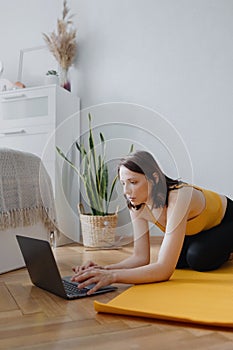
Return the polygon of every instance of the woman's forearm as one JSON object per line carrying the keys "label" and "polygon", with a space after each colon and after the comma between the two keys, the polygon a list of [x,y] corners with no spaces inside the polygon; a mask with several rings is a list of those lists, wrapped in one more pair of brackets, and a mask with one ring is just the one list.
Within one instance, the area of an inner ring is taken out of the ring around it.
{"label": "woman's forearm", "polygon": [[118,263],[112,264],[105,266],[105,269],[110,269],[108,270],[117,269],[130,269],[142,266],[149,264],[149,258],[144,258],[133,255],[128,258]]}
{"label": "woman's forearm", "polygon": [[112,271],[113,273],[114,279],[114,283],[140,284],[145,283],[150,283],[164,281],[168,280],[171,276],[173,272],[174,271],[169,271],[163,266],[157,263],[153,263],[148,265],[129,269],[117,269]]}

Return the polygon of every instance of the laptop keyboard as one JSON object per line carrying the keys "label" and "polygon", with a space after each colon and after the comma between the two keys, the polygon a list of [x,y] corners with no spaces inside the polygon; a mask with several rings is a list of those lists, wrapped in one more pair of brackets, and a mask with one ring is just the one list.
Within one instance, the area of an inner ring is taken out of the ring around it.
{"label": "laptop keyboard", "polygon": [[85,296],[88,290],[89,289],[83,288],[84,289],[79,289],[78,290],[77,285],[75,285],[65,280],[61,281],[63,282],[64,287],[67,294],[67,295],[78,296]]}

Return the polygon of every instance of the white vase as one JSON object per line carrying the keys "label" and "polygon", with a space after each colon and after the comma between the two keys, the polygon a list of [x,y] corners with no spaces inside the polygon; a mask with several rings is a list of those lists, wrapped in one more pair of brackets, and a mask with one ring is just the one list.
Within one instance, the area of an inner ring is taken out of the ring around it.
{"label": "white vase", "polygon": [[59,85],[59,77],[55,75],[46,75],[45,78],[45,85],[47,85],[54,84]]}
{"label": "white vase", "polygon": [[67,69],[60,67],[59,71],[60,81],[60,86],[69,91],[71,91],[71,84],[69,75],[69,71],[68,67]]}

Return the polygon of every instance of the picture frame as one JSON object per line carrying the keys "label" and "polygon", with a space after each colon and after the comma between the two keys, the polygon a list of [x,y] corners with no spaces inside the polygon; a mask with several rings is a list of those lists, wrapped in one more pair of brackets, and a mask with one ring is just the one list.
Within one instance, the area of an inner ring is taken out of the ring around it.
{"label": "picture frame", "polygon": [[58,65],[57,62],[50,52],[47,46],[43,45],[44,46],[38,46],[27,48],[20,49],[19,58],[17,81],[22,83],[27,87],[39,86],[45,84],[45,80],[46,74],[48,70],[57,70]]}

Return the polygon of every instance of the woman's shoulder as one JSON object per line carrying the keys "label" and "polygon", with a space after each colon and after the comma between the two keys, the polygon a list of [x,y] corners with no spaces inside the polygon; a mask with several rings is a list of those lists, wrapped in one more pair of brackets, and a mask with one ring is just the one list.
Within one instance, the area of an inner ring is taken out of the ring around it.
{"label": "woman's shoulder", "polygon": [[[172,213],[172,209],[176,208],[174,212],[185,212],[188,214],[188,218],[193,217],[200,214],[204,208],[205,206],[205,197],[203,192],[201,188],[193,185],[189,185],[191,186],[184,186],[178,189],[178,191],[171,191],[170,195],[169,196],[168,207],[168,212]],[[170,207],[171,210],[169,210]]]}
{"label": "woman's shoulder", "polygon": [[183,195],[193,193],[194,190],[196,186],[195,186],[191,184],[185,183],[180,183],[182,184],[175,185],[169,188],[170,189],[169,193],[169,197],[173,199],[178,197],[178,196],[182,194]]}
{"label": "woman's shoulder", "polygon": [[191,185],[182,184],[177,187],[177,185],[174,189],[169,192],[168,201],[168,211],[169,209],[169,208],[180,207],[183,209],[186,208],[190,208],[190,207],[192,204],[195,188]]}

